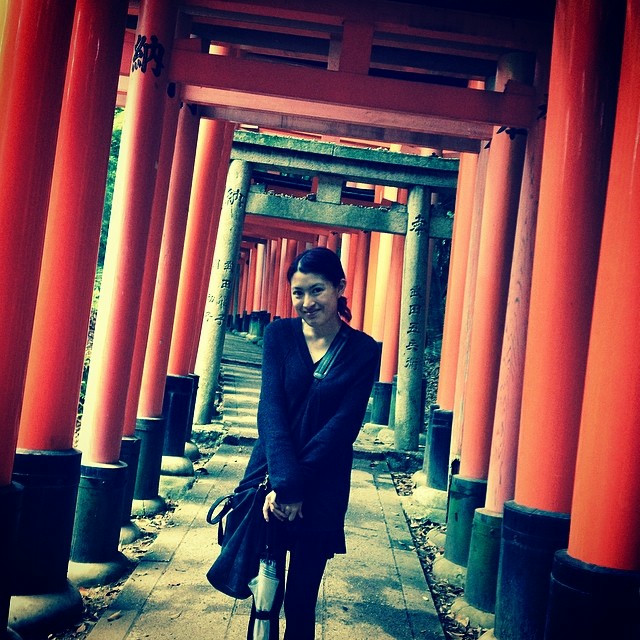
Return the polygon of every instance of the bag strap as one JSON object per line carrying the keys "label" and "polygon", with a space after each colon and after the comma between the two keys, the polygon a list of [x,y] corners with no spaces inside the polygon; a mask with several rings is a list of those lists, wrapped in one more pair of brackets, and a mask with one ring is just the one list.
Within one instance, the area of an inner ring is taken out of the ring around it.
{"label": "bag strap", "polygon": [[329,348],[318,364],[314,372],[314,379],[319,380],[324,379],[347,341],[348,337],[348,330],[344,324],[334,338]]}

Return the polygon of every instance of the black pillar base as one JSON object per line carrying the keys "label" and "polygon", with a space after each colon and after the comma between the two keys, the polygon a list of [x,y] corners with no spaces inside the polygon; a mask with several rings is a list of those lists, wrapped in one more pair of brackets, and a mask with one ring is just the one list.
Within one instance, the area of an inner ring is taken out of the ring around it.
{"label": "black pillar base", "polygon": [[137,515],[149,515],[163,511],[166,503],[158,496],[164,439],[165,419],[161,418],[137,418],[135,434],[141,441],[139,462],[134,491],[132,512]]}
{"label": "black pillar base", "polygon": [[250,332],[249,331],[251,319],[251,315],[246,312],[244,312],[242,318],[241,328],[241,332],[246,333]]}
{"label": "black pillar base", "polygon": [[569,556],[566,550],[561,550],[555,553],[552,570],[544,640],[563,640],[574,637],[583,640],[601,640],[612,638],[619,640],[637,640],[640,636],[640,571],[626,571],[606,568],[586,563]]}
{"label": "black pillar base", "polygon": [[22,486],[14,482],[0,487],[0,512],[3,524],[0,528],[0,565],[3,569],[0,573],[0,633],[7,629],[9,614],[9,607],[12,589],[12,583],[14,575],[12,560],[14,555],[23,490]]}
{"label": "black pillar base", "polygon": [[497,592],[495,636],[501,640],[539,640],[543,637],[548,599],[551,568],[554,554],[558,550],[567,547],[570,520],[568,514],[533,509],[508,500],[504,509]]}
{"label": "black pillar base", "polygon": [[124,436],[121,442],[120,460],[127,464],[127,475],[124,493],[121,525],[120,540],[120,544],[127,544],[132,542],[139,538],[141,534],[139,527],[131,520],[132,504],[140,453],[140,439],[134,436]]}
{"label": "black pillar base", "polygon": [[67,584],[67,567],[70,553],[80,476],[81,451],[73,449],[59,451],[18,449],[15,456],[13,479],[24,487],[22,506],[13,558],[16,569],[12,595],[31,595],[51,593],[63,590]]}
{"label": "black pillar base", "polygon": [[373,401],[370,421],[375,424],[385,425],[389,425],[389,416],[392,388],[392,383],[380,382],[375,382],[373,388]]}
{"label": "black pillar base", "polygon": [[425,449],[425,462],[424,469],[428,486],[440,490],[447,491],[449,478],[449,457],[453,412],[437,408],[437,404],[431,412],[427,435],[427,441]]}
{"label": "black pillar base", "polygon": [[122,575],[129,568],[129,561],[118,551],[124,494],[127,477],[127,465],[122,462],[112,464],[101,464],[97,463],[82,465],[75,522],[73,533],[69,578],[77,585],[86,587],[109,583]]}
{"label": "black pillar base", "polygon": [[194,476],[194,469],[191,460],[185,456],[185,443],[187,438],[188,424],[194,379],[188,376],[167,375],[163,407],[163,412],[166,422],[163,450],[163,456],[161,464],[161,473],[167,475]]}
{"label": "black pillar base", "polygon": [[81,620],[84,607],[82,598],[77,588],[70,582],[65,580],[65,586],[51,593],[43,593],[32,595],[12,596],[9,614],[9,621],[11,628],[26,638],[45,638],[74,624]]}
{"label": "black pillar base", "polygon": [[476,510],[474,515],[470,545],[464,596],[466,601],[473,607],[487,613],[494,613],[495,609],[498,567],[499,559],[502,522],[502,515],[482,508]]}
{"label": "black pillar base", "polygon": [[454,475],[451,482],[447,520],[447,534],[445,546],[445,556],[449,561],[466,568],[468,560],[473,519],[476,509],[483,507],[485,502],[487,480],[465,478],[458,475]]}

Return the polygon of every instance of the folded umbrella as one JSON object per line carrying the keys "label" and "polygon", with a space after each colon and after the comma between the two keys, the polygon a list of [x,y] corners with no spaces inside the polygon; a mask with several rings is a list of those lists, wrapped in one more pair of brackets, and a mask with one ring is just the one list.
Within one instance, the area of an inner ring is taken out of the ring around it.
{"label": "folded umbrella", "polygon": [[249,587],[253,595],[256,612],[253,635],[253,640],[269,640],[270,624],[269,617],[279,583],[279,580],[276,575],[276,565],[275,560],[267,556],[261,559],[258,575],[249,582]]}

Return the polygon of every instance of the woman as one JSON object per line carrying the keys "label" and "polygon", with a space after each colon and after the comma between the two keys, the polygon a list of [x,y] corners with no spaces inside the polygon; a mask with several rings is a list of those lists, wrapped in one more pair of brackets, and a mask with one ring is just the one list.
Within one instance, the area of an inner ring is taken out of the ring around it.
{"label": "woman", "polygon": [[[260,480],[268,469],[272,490],[266,497],[262,513],[269,524],[272,553],[276,556],[280,582],[270,617],[270,640],[277,640],[279,611],[284,601],[286,623],[285,640],[305,640],[314,638],[317,594],[327,560],[337,553],[345,553],[344,521],[348,503],[353,452],[352,447],[362,423],[378,362],[379,347],[371,337],[350,327],[343,321],[351,318],[344,292],[346,281],[340,261],[335,253],[325,248],[314,248],[301,253],[290,266],[287,275],[291,288],[292,303],[299,318],[278,320],[269,325],[264,333],[262,384],[258,412],[258,439],[254,447],[242,484]],[[314,381],[314,371],[340,332],[347,339],[324,379]],[[287,550],[290,555],[285,589],[284,568]],[[251,639],[255,609],[253,609],[247,637]]]}

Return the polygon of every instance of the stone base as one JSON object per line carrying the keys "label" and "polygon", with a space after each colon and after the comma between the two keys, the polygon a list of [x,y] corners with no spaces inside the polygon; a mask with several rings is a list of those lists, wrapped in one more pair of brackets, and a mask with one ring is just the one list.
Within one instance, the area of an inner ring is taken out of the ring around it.
{"label": "stone base", "polygon": [[191,460],[184,456],[162,456],[161,475],[182,476],[194,476],[194,468]]}
{"label": "stone base", "polygon": [[444,549],[445,544],[446,540],[446,534],[438,529],[432,529],[427,535],[426,537],[429,542],[435,546],[439,548]]}
{"label": "stone base", "polygon": [[456,620],[466,626],[470,624],[473,626],[479,626],[485,628],[493,628],[495,621],[495,615],[481,610],[469,604],[462,596],[455,599],[451,605],[450,610]]}
{"label": "stone base", "polygon": [[193,486],[195,481],[195,476],[180,476],[162,475],[160,481],[159,494],[166,500],[177,501],[183,498],[186,492],[190,490]]}
{"label": "stone base", "polygon": [[130,521],[122,526],[120,532],[120,537],[119,541],[120,545],[126,544],[130,544],[141,537],[141,531],[137,524],[132,521]]}
{"label": "stone base", "polygon": [[201,455],[200,451],[196,444],[188,440],[185,444],[185,457],[193,462],[199,459]]}
{"label": "stone base", "polygon": [[494,633],[494,629],[489,629],[481,636],[480,636],[479,640],[497,640],[496,637]]}
{"label": "stone base", "polygon": [[135,516],[146,517],[154,516],[165,511],[166,509],[166,504],[164,499],[159,496],[155,498],[138,500],[136,499],[133,500],[131,514]]}
{"label": "stone base", "polygon": [[450,584],[457,587],[464,588],[466,577],[466,568],[460,565],[455,564],[443,556],[436,558],[432,566],[432,571],[433,577],[437,580],[448,582]]}
{"label": "stone base", "polygon": [[428,519],[434,522],[442,524],[446,522],[446,518],[447,496],[446,492],[424,486],[417,486],[411,497],[402,497],[401,500],[408,517],[419,519]]}
{"label": "stone base", "polygon": [[9,613],[9,624],[14,631],[25,637],[38,636],[46,637],[53,632],[67,627],[80,619],[83,611],[83,602],[78,590],[68,581],[66,586],[59,591],[53,593],[30,595],[14,595],[11,599]]}
{"label": "stone base", "polygon": [[113,583],[127,572],[132,566],[130,560],[123,554],[118,552],[112,561],[106,562],[89,562],[85,563],[70,561],[68,576],[72,583],[79,587],[91,587],[100,586]]}

